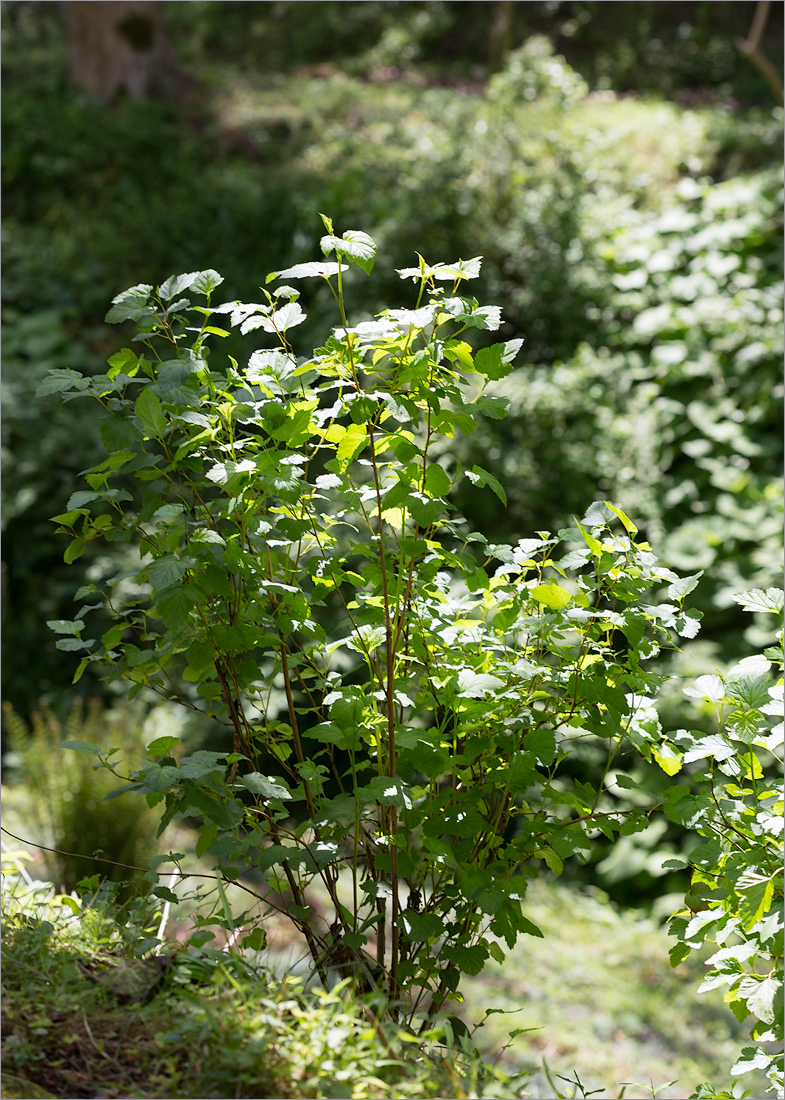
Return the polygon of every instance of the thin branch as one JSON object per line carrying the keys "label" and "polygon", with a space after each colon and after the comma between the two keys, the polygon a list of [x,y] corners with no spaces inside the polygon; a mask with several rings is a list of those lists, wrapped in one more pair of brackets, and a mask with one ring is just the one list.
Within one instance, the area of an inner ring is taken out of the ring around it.
{"label": "thin branch", "polygon": [[739,52],[753,64],[765,78],[780,106],[784,104],[783,85],[782,80],[775,66],[760,48],[763,34],[768,17],[770,5],[770,0],[759,0],[756,9],[751,28],[747,38],[737,37],[734,43]]}

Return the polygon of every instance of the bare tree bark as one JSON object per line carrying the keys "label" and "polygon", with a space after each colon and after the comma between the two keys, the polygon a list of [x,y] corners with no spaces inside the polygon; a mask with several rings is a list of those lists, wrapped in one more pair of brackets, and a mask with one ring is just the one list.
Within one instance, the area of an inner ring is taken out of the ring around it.
{"label": "bare tree bark", "polygon": [[83,2],[72,0],[66,4],[68,39],[68,65],[70,78],[76,86],[97,99],[109,104],[124,94],[135,99],[145,99],[156,94],[171,94],[176,90],[178,70],[164,22],[164,4],[153,0],[116,0],[112,2]]}
{"label": "bare tree bark", "polygon": [[510,51],[512,40],[513,0],[498,0],[494,5],[494,19],[490,30],[488,46],[489,51],[488,62],[489,72],[493,73],[501,70]]}
{"label": "bare tree bark", "polygon": [[780,105],[783,105],[783,83],[773,63],[760,49],[760,43],[767,20],[770,6],[770,0],[759,0],[756,9],[751,28],[747,39],[737,38],[735,44],[740,53],[751,61],[766,79]]}

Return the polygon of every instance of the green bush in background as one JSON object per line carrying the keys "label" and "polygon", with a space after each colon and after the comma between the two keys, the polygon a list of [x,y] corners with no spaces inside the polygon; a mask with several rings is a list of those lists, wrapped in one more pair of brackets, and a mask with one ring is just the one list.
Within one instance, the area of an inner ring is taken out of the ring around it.
{"label": "green bush in background", "polygon": [[501,468],[518,490],[510,499],[512,525],[536,529],[557,506],[564,517],[577,508],[581,493],[607,492],[637,510],[653,540],[664,539],[665,557],[674,568],[706,571],[698,596],[708,619],[703,628],[725,661],[738,651],[743,621],[730,596],[748,583],[765,587],[776,582],[781,559],[782,257],[778,245],[783,220],[779,171],[770,171],[717,184],[684,180],[661,213],[629,211],[622,226],[598,239],[593,262],[580,265],[597,332],[578,345],[568,360],[504,382],[514,416],[495,437],[485,434],[472,440],[475,454],[497,448]]}

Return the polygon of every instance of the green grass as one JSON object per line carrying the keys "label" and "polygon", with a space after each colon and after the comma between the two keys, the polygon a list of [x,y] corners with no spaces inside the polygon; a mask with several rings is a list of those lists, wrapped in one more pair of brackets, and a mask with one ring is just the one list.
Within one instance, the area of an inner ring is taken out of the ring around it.
{"label": "green grass", "polygon": [[[380,1006],[371,998],[356,998],[345,988],[326,992],[305,984],[296,964],[299,946],[276,920],[269,954],[249,955],[262,969],[218,948],[220,938],[201,948],[176,943],[187,935],[189,903],[176,908],[169,928],[171,964],[159,974],[143,941],[157,932],[158,915],[146,900],[109,910],[99,904],[58,897],[45,883],[34,889],[22,882],[6,853],[3,941],[3,1060],[5,1070],[61,1096],[79,1097],[101,1089],[110,1097],[197,1097],[551,1097],[577,1074],[584,1087],[602,1097],[646,1098],[652,1085],[662,1100],[688,1096],[705,1079],[725,1088],[745,1032],[715,994],[697,998],[701,961],[670,969],[668,935],[658,923],[635,912],[619,912],[598,892],[577,892],[554,882],[534,882],[526,895],[526,915],[544,931],[544,939],[525,937],[502,966],[493,964],[463,986],[465,1002],[452,1008],[473,1034],[467,1047],[402,1037],[394,1023],[379,1023]],[[123,1003],[122,998],[146,964],[140,985],[162,978],[143,1003]],[[745,1077],[744,1086],[763,1097],[765,1083]],[[103,969],[113,978],[109,984],[88,977]]]}
{"label": "green grass", "polygon": [[[8,1078],[2,1096],[42,1095],[132,1097],[351,1098],[510,1097],[524,1095],[500,1072],[486,1071],[479,1058],[401,1033],[394,1023],[381,1023],[374,1000],[354,998],[345,985],[306,993],[300,978],[277,978],[247,965],[236,955],[210,949],[174,951],[161,967],[153,958],[134,958],[133,914],[128,910],[119,914],[27,885],[16,875],[6,879],[3,933],[3,1066]],[[150,929],[136,926],[140,938]]]}
{"label": "green grass", "polygon": [[[576,892],[558,884],[539,881],[530,886],[525,901],[527,917],[544,931],[544,939],[525,937],[502,967],[492,962],[480,977],[466,981],[464,1015],[468,1021],[477,1022],[486,1008],[499,1008],[515,1015],[492,1015],[474,1037],[487,1059],[510,1042],[500,1064],[509,1072],[536,1070],[529,1083],[531,1097],[553,1097],[553,1092],[540,1067],[546,1062],[552,1073],[571,1078],[575,1070],[589,1089],[602,1089],[598,1096],[618,1097],[623,1081],[659,1086],[673,1080],[677,1083],[657,1094],[662,1098],[685,1098],[703,1081],[712,1080],[719,1088],[731,1085],[729,1070],[748,1035],[716,994],[696,995],[704,968],[700,959],[671,970],[667,953],[674,942],[660,924],[634,911],[617,911],[600,892]],[[744,1078],[744,1087],[753,1087],[753,1097],[765,1095],[765,1079]],[[628,1086],[625,1094],[628,1099],[652,1095],[647,1088]],[[509,1032],[522,1028],[525,1032],[510,1041]]]}

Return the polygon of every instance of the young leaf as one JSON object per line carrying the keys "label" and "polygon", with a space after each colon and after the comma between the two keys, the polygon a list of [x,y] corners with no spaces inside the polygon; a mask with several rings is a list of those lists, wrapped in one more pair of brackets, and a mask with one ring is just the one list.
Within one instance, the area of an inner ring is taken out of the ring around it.
{"label": "young leaf", "polygon": [[457,679],[458,695],[469,698],[483,698],[486,694],[497,692],[504,687],[504,681],[497,677],[489,674],[475,672],[469,669],[464,669],[459,672]]}
{"label": "young leaf", "polygon": [[198,601],[198,595],[190,585],[179,584],[164,590],[157,604],[158,612],[168,629],[176,631],[180,629],[188,619],[191,611]]}
{"label": "young leaf", "polygon": [[457,967],[460,972],[471,976],[479,974],[488,958],[490,953],[488,948],[484,943],[472,946],[445,946],[441,952]]}
{"label": "young leaf", "polygon": [[83,620],[76,620],[72,621],[66,620],[48,620],[46,625],[56,634],[79,635],[85,624]]}
{"label": "young leaf", "polygon": [[612,520],[615,513],[610,507],[608,502],[600,501],[595,501],[589,507],[581,522],[587,527],[605,527]]}
{"label": "young leaf", "polygon": [[441,466],[435,464],[431,464],[426,471],[425,484],[426,490],[432,495],[439,498],[443,498],[447,496],[451,487],[451,480]]}
{"label": "young leaf", "polygon": [[687,763],[700,759],[711,758],[721,761],[734,756],[737,750],[725,736],[716,734],[704,737],[691,748],[684,752],[683,761]]}
{"label": "young leaf", "polygon": [[745,1001],[750,1012],[766,1023],[773,1023],[775,1019],[775,1004],[782,989],[782,982],[774,978],[765,978],[761,980],[755,976],[745,978],[740,982],[737,990],[740,998]]}
{"label": "young leaf", "polygon": [[153,290],[152,284],[139,284],[118,294],[112,301],[112,307],[105,316],[105,322],[110,323],[119,323],[126,320],[139,321],[150,313],[147,303]]}
{"label": "young leaf", "polygon": [[200,273],[196,272],[192,272],[168,277],[160,286],[158,292],[162,300],[168,302],[180,295],[194,283]]}
{"label": "young leaf", "polygon": [[36,391],[36,396],[45,396],[59,392],[80,391],[86,390],[90,384],[90,379],[84,377],[78,372],[69,368],[59,368],[49,370],[45,378],[39,385]]}
{"label": "young leaf", "polygon": [[725,688],[720,677],[715,674],[709,674],[698,677],[693,685],[684,688],[683,693],[690,698],[703,699],[716,703],[721,702],[725,694]]}
{"label": "young leaf", "polygon": [[173,736],[162,736],[152,741],[147,747],[147,752],[153,755],[168,755],[171,749],[181,743],[181,738]]}
{"label": "young leaf", "polygon": [[266,284],[278,278],[301,278],[318,277],[329,278],[338,273],[349,269],[349,264],[340,264],[334,261],[327,261],[323,262],[310,262],[298,264],[280,271],[270,273],[266,278]]}
{"label": "young leaf", "polygon": [[366,424],[351,423],[346,429],[337,448],[337,458],[343,463],[351,462],[368,444]]}
{"label": "young leaf", "polygon": [[634,536],[638,530],[637,526],[629,518],[619,507],[610,502],[605,502],[609,510],[620,519],[627,532]]}
{"label": "young leaf", "polygon": [[667,593],[670,598],[679,601],[695,589],[701,576],[703,576],[703,569],[697,573],[691,576],[679,578],[668,587]]}
{"label": "young leaf", "polygon": [[580,522],[576,521],[576,524],[588,546],[592,553],[596,555],[601,555],[603,551],[602,548],[602,544],[593,536],[592,536]]}
{"label": "young leaf", "polygon": [[459,260],[451,265],[442,263],[429,270],[435,280],[446,281],[472,279],[479,277],[482,263],[482,255],[468,260]]}
{"label": "young leaf", "polygon": [[487,395],[481,395],[475,403],[477,409],[490,419],[499,420],[503,419],[507,416],[510,405],[509,399],[503,397]]}
{"label": "young leaf", "polygon": [[476,354],[474,359],[475,367],[477,372],[492,380],[502,379],[513,370],[511,363],[504,359],[504,344],[498,343],[481,349]]}
{"label": "young leaf", "polygon": [[653,749],[653,755],[656,762],[668,776],[676,775],[681,769],[682,763],[678,754],[668,744],[662,744]]}
{"label": "young leaf", "polygon": [[271,780],[256,772],[239,777],[238,782],[241,786],[252,792],[260,795],[266,799],[279,800],[291,800],[292,794],[286,787],[282,785],[280,780]]}
{"label": "young leaf", "polygon": [[72,686],[79,682],[90,661],[90,657],[83,657],[79,664],[72,680]]}
{"label": "young leaf", "polygon": [[[295,302],[288,302],[268,317],[263,316],[258,318],[259,325],[269,332],[283,332],[302,323],[306,319],[306,315],[299,303]],[[244,326],[242,332],[246,331]]]}
{"label": "young leaf", "polygon": [[71,564],[83,554],[85,547],[85,538],[81,536],[72,540],[72,541],[66,549],[64,553],[64,560],[66,564]]}
{"label": "young leaf", "polygon": [[568,606],[572,600],[571,594],[554,583],[552,584],[540,584],[530,590],[530,594],[536,602],[553,610],[560,610]]}
{"label": "young leaf", "polygon": [[456,320],[469,326],[484,330],[495,331],[501,327],[501,308],[493,306],[474,306],[469,310],[461,311],[455,315]]}
{"label": "young leaf", "polygon": [[782,589],[774,588],[769,588],[765,590],[755,589],[733,595],[733,600],[740,604],[744,610],[752,612],[767,612],[778,613],[782,611],[785,603],[785,594]]}
{"label": "young leaf", "polygon": [[345,258],[359,266],[366,274],[370,274],[374,265],[377,249],[376,244],[370,236],[362,231],[347,230],[340,239],[333,235],[323,236],[320,241],[320,246],[324,255],[328,255],[334,251],[341,258]]}
{"label": "young leaf", "polygon": [[208,297],[217,287],[223,283],[224,279],[218,272],[213,269],[207,269],[196,273],[190,288],[198,293]]}
{"label": "young leaf", "polygon": [[754,926],[771,908],[774,896],[774,885],[769,877],[758,874],[754,871],[749,871],[738,878],[736,889],[739,895],[738,913],[746,931],[750,931]]}
{"label": "young leaf", "polygon": [[178,559],[171,555],[167,555],[152,562],[146,569],[148,580],[154,588],[161,590],[177,583],[186,571],[188,563]]}

